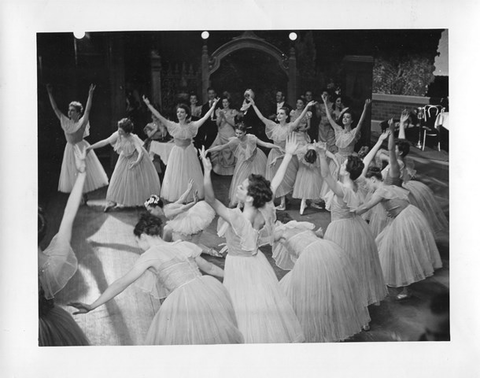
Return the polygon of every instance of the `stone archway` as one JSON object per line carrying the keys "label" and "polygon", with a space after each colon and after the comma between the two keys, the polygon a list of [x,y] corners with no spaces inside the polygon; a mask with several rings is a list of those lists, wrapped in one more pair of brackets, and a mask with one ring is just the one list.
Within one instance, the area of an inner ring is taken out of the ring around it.
{"label": "stone archway", "polygon": [[231,54],[239,50],[250,49],[257,50],[272,56],[278,62],[279,66],[288,78],[288,87],[287,92],[288,98],[296,98],[297,84],[297,75],[295,49],[291,47],[288,56],[276,47],[257,36],[252,32],[247,31],[240,36],[233,39],[220,47],[210,56],[208,53],[208,46],[204,44],[202,50],[202,90],[203,102],[207,101],[206,95],[207,89],[211,83],[210,77],[220,66],[222,59]]}

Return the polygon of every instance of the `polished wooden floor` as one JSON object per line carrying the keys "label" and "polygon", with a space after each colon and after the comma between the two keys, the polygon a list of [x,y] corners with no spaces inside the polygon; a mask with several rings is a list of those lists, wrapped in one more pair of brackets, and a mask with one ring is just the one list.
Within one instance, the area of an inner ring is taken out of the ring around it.
{"label": "polished wooden floor", "polygon": [[[106,189],[100,189],[90,195],[89,205],[79,208],[74,227],[72,246],[78,258],[80,268],[67,285],[56,297],[57,304],[73,313],[74,309],[66,306],[67,302],[76,301],[91,303],[114,281],[130,270],[141,251],[136,245],[133,234],[133,228],[142,209],[130,209],[103,213],[103,207]],[[399,302],[387,297],[379,306],[373,306],[369,308],[372,320],[370,331],[361,333],[349,340],[353,342],[368,341],[417,340],[424,328],[424,315],[430,298],[439,291],[449,287],[449,235],[441,235],[437,240],[444,267],[436,272],[434,276],[411,286],[414,297]],[[75,319],[88,337],[92,345],[141,345],[153,317],[161,304],[157,301],[133,285],[105,305],[86,315],[76,315]],[[431,150],[422,151],[412,148],[411,157],[415,162],[419,180],[423,181],[433,189],[448,216],[449,193],[448,182],[448,155],[444,152],[438,152]],[[45,246],[56,231],[68,195],[60,193],[54,193],[42,200],[49,223],[49,233],[41,245]],[[302,217],[299,213],[299,200],[291,200],[286,212],[292,219],[309,221],[326,229],[330,221],[330,214],[326,211],[308,208]],[[213,181],[217,197],[225,203],[231,178],[214,176]],[[206,245],[216,248],[225,241],[216,236],[216,218],[202,237],[202,242]],[[276,267],[271,259],[271,250],[265,247],[264,252],[271,262],[279,279],[287,272]],[[224,258],[206,257],[210,261],[223,268]]]}

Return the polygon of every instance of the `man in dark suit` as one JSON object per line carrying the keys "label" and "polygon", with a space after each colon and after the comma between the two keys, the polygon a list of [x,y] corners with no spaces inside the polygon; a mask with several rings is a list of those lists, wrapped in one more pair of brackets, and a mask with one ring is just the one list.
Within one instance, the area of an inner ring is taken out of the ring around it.
{"label": "man in dark suit", "polygon": [[259,118],[251,105],[250,99],[255,100],[255,94],[251,89],[247,89],[244,94],[244,101],[240,110],[240,115],[239,119],[247,126],[247,132],[252,134],[261,140],[270,142],[270,140],[266,137],[265,132],[265,126],[263,122]]}
{"label": "man in dark suit", "polygon": [[293,109],[290,105],[286,103],[285,97],[285,93],[282,91],[277,91],[276,94],[276,103],[274,107],[272,107],[272,108],[269,114],[270,114],[268,118],[274,121],[276,121],[276,116],[280,108],[285,107],[288,109],[287,115],[289,115],[292,109]]}
{"label": "man in dark suit", "polygon": [[[209,119],[207,119],[203,125],[199,128],[194,144],[196,148],[201,148],[202,145],[204,145],[206,149],[210,147],[217,135],[218,128],[217,127],[215,111],[214,111]],[[204,104],[202,106],[201,114],[200,118],[202,118],[208,111],[213,104],[215,99],[217,95],[215,89],[209,87],[207,90],[208,101]]]}
{"label": "man in dark suit", "polygon": [[[310,137],[311,141],[315,140],[318,141],[318,137],[320,118],[317,113],[318,113],[315,108],[312,108],[312,117],[310,121],[310,127],[307,132]],[[305,103],[309,104],[309,102],[314,100],[313,93],[311,90],[307,90],[306,92],[305,90]]]}

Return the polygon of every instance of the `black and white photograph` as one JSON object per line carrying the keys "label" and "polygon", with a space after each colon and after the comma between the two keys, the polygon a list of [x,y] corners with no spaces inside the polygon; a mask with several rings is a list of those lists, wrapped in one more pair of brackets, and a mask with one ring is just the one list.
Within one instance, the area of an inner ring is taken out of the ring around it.
{"label": "black and white photograph", "polygon": [[[422,376],[463,370],[465,376],[476,376],[473,357],[479,349],[472,337],[477,330],[475,294],[472,269],[479,259],[475,251],[475,187],[472,163],[476,131],[464,119],[473,94],[459,87],[459,71],[476,60],[464,58],[466,41],[475,35],[471,16],[444,1],[444,13],[406,1],[403,5],[378,2],[364,7],[351,2],[326,6],[308,1],[276,7],[268,1],[232,5],[210,1],[211,11],[189,1],[163,6],[142,1],[135,4],[120,3],[117,23],[106,19],[110,3],[74,3],[62,10],[58,3],[32,4],[23,22],[7,21],[1,56],[12,56],[3,74],[2,97],[9,101],[2,119],[6,125],[4,177],[11,177],[4,200],[4,246],[17,256],[2,256],[7,296],[12,296],[14,313],[1,311],[12,327],[5,332],[6,370],[13,376],[77,376],[93,370],[93,375],[149,376],[162,373],[169,376],[348,375]],[[21,349],[32,363],[29,368],[17,361]],[[20,64],[16,52],[26,49],[27,65]],[[12,1],[5,4],[6,14],[19,14]],[[36,21],[26,29],[20,26],[28,19]],[[479,7],[467,2],[472,11]]]}

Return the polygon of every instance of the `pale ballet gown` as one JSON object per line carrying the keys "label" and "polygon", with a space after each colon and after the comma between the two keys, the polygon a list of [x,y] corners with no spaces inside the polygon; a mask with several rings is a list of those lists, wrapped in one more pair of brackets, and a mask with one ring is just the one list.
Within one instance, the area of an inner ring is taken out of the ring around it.
{"label": "pale ballet gown", "polygon": [[237,327],[237,323],[231,299],[225,287],[214,277],[201,274],[194,260],[200,255],[202,249],[191,243],[177,241],[166,245],[152,247],[141,255],[136,264],[141,264],[148,262],[153,265],[136,281],[136,285],[156,299],[166,298],[153,319],[146,336],[145,345],[152,345],[226,344],[243,343],[244,338]]}
{"label": "pale ballet gown", "polygon": [[232,147],[236,161],[235,168],[229,190],[229,206],[233,206],[237,204],[238,201],[236,197],[236,188],[247,178],[252,174],[255,174],[265,176],[267,158],[264,152],[257,147],[257,137],[251,134],[246,134],[246,138],[242,141],[236,137],[230,138],[230,141],[234,143]]}
{"label": "pale ballet gown", "polygon": [[[272,140],[275,145],[285,148],[287,136],[293,131],[293,127],[291,123],[287,124],[283,126],[276,123],[271,122],[267,123],[265,131],[268,138]],[[276,198],[285,196],[286,195],[293,191],[295,180],[299,165],[297,158],[294,156],[289,163],[283,180],[282,181],[275,194]],[[271,149],[268,155],[265,177],[271,181],[274,177],[283,159],[284,153],[276,149]],[[278,158],[274,165],[271,164],[275,158]]]}
{"label": "pale ballet gown", "polygon": [[347,158],[354,153],[354,149],[355,145],[359,138],[359,134],[357,135],[355,134],[356,128],[349,131],[347,131],[344,129],[337,131],[335,128],[335,143],[338,148],[338,152],[335,153],[335,155],[339,164],[342,165]]}
{"label": "pale ballet gown", "polygon": [[322,190],[324,186],[324,181],[321,174],[320,165],[320,159],[318,154],[315,162],[309,164],[305,159],[305,155],[308,150],[308,146],[306,145],[297,149],[296,154],[299,164],[299,168],[296,177],[292,197],[300,199],[319,200],[322,196]]}
{"label": "pale ballet gown", "polygon": [[[200,199],[204,198],[203,175],[198,157],[197,152],[192,143],[192,139],[197,135],[198,127],[191,122],[185,125],[181,125],[175,122],[167,121],[166,125],[168,132],[174,138],[173,142],[175,145],[172,149],[169,155],[161,192],[161,197],[170,202],[174,202],[180,198],[187,188],[190,180],[193,180]],[[193,200],[193,194],[185,200],[189,202]]]}
{"label": "pale ballet gown", "polygon": [[[60,120],[61,124],[67,143],[64,151],[59,181],[58,190],[65,193],[70,193],[77,178],[77,170],[75,160],[74,146],[76,145],[84,149],[91,145],[82,138],[89,137],[90,124],[88,122],[82,136],[79,132],[82,118],[77,123],[62,114]],[[104,186],[108,185],[108,178],[103,168],[94,151],[92,149],[86,156],[86,178],[82,193],[90,192]]]}
{"label": "pale ballet gown", "polygon": [[[235,168],[235,163],[236,161],[234,153],[234,149],[226,148],[220,151],[211,152],[211,156],[212,168],[215,173],[219,175],[233,175]],[[218,133],[210,148],[228,143],[230,139],[235,136],[235,129],[230,125],[235,123],[235,116],[239,113],[234,109],[228,109],[225,114],[227,121],[223,118],[218,128]],[[217,119],[220,119],[219,115],[220,109],[216,109],[216,113]]]}
{"label": "pale ballet gown", "polygon": [[[150,160],[148,152],[143,147],[143,142],[134,134],[130,134],[124,137],[118,137],[113,147],[119,155],[107,192],[106,200],[129,207],[139,206],[143,206],[144,201],[152,195],[160,193],[160,183],[158,175],[152,161]],[[142,146],[142,157],[139,163],[132,168],[129,168],[130,164],[136,161],[138,157],[138,152],[134,145]]]}
{"label": "pale ballet gown", "polygon": [[278,242],[274,243],[273,257],[277,265],[282,269],[291,271],[284,276],[280,282],[302,326],[307,342],[332,342],[344,340],[362,331],[362,327],[367,325],[370,320],[368,312],[362,300],[362,294],[355,268],[348,254],[333,242],[319,238],[313,231],[314,227],[313,223],[292,221],[285,224],[277,223],[276,232],[280,232],[285,236]]}
{"label": "pale ballet gown", "polygon": [[368,225],[362,217],[357,215],[352,211],[360,206],[361,202],[360,195],[351,188],[342,183],[338,182],[343,193],[343,197],[338,196],[330,191],[326,199],[326,208],[331,211],[331,221],[325,233],[324,239],[329,240],[339,245],[350,257],[354,265],[359,278],[360,284],[363,290],[364,305],[367,306],[371,304],[378,303],[386,297],[387,293],[379,258],[377,246]]}
{"label": "pale ballet gown", "polygon": [[386,226],[376,239],[381,264],[386,284],[392,287],[404,287],[433,275],[434,270],[442,267],[442,262],[431,229],[422,211],[409,203],[409,191],[395,185],[384,185],[375,191],[374,195],[382,197],[382,204],[385,208],[389,218]]}
{"label": "pale ballet gown", "polygon": [[82,330],[68,312],[54,303],[54,296],[63,289],[78,269],[78,262],[69,242],[65,238],[55,235],[47,248],[43,251],[39,251],[39,285],[41,290],[39,290],[39,346],[68,346],[89,345],[89,341]]}
{"label": "pale ballet gown", "polygon": [[275,211],[273,202],[269,202],[264,207],[259,209],[265,220],[265,226],[260,230],[254,229],[250,222],[244,217],[239,209],[227,209],[228,215],[227,223],[222,217],[219,222],[219,235],[226,237],[228,252],[225,262],[225,271],[224,284],[229,292],[232,299],[240,330],[245,338],[245,343],[284,343],[301,342],[305,340],[301,326],[293,309],[279,283],[274,271],[264,254],[259,250],[259,246],[273,243],[273,223],[275,219]]}

